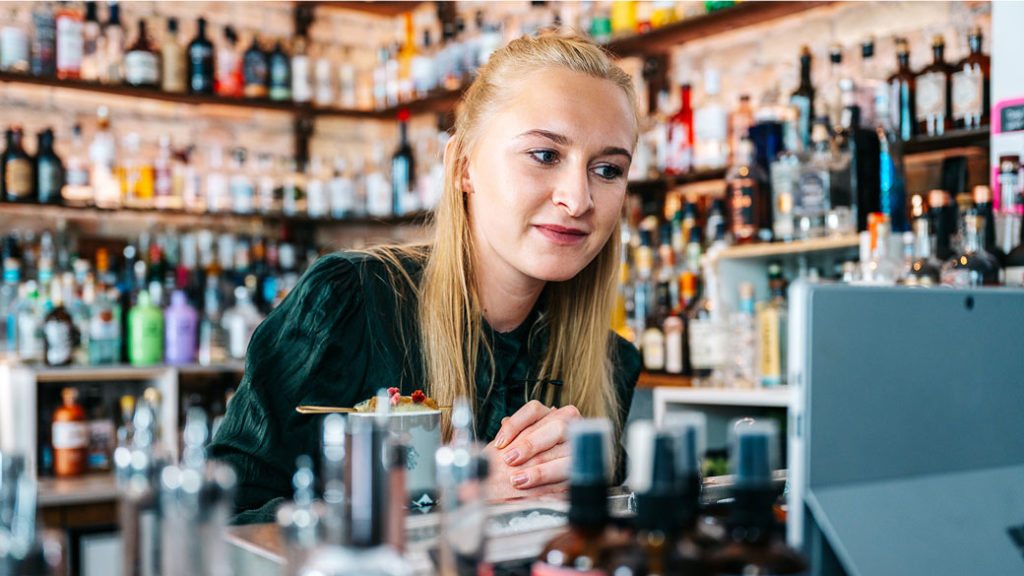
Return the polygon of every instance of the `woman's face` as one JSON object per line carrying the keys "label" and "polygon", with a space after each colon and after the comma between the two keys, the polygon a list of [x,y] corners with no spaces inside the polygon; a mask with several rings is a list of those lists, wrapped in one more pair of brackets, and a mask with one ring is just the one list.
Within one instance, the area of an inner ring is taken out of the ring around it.
{"label": "woman's face", "polygon": [[565,69],[546,69],[531,73],[518,82],[517,92],[506,107],[489,117],[472,152],[462,187],[468,193],[468,210],[480,273],[497,274],[501,282],[562,281],[574,277],[595,258],[618,225],[636,133],[630,104],[623,90],[612,82]]}

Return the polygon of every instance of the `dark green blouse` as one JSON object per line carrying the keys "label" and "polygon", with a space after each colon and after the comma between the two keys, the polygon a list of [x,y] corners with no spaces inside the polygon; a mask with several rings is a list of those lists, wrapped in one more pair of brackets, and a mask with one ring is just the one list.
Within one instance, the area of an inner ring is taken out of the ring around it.
{"label": "dark green blouse", "polygon": [[[239,475],[238,523],[269,522],[280,500],[291,497],[291,482],[297,456],[307,453],[319,462],[321,418],[295,413],[298,405],[352,406],[374,394],[379,388],[397,386],[405,396],[424,386],[415,319],[416,297],[395,287],[396,272],[378,258],[361,253],[334,253],[317,260],[283,301],[255,331],[248,349],[244,376],[209,451],[211,457],[232,464]],[[504,417],[512,414],[525,403],[530,385],[524,381],[536,377],[546,346],[546,335],[536,309],[522,326],[506,334],[484,328],[494,354],[496,373],[491,387],[491,362],[478,361],[476,419],[478,438],[489,441],[495,436]],[[614,358],[615,378],[621,409],[620,424],[625,422],[641,365],[639,353],[629,342],[615,336]],[[415,283],[422,277],[422,263],[405,257],[401,263]]]}

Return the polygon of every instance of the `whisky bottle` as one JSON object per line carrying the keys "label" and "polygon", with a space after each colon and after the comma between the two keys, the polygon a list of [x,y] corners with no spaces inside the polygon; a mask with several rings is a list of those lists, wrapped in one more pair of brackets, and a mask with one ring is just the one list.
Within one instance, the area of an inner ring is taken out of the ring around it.
{"label": "whisky bottle", "polygon": [[732,466],[735,476],[733,509],[729,521],[728,539],[722,548],[707,558],[707,574],[716,575],[757,574],[803,574],[807,568],[807,561],[797,552],[787,547],[776,524],[773,509],[776,493],[772,483],[772,472],[777,463],[778,438],[777,425],[771,421],[760,421],[741,428],[734,427],[731,446]]}
{"label": "whisky bottle", "polygon": [[64,304],[66,295],[60,281],[55,279],[52,284],[51,291],[51,299],[53,308],[45,317],[43,321],[44,359],[47,366],[65,366],[71,364],[75,348],[78,343],[79,337],[78,332]]}
{"label": "whisky bottle", "polygon": [[960,128],[973,129],[988,125],[990,121],[990,74],[991,58],[982,52],[982,30],[976,27],[971,30],[968,37],[969,54],[956,65],[951,77],[952,119],[955,127]]}
{"label": "whisky bottle", "polygon": [[786,298],[787,283],[782,274],[781,262],[771,262],[768,267],[768,282],[770,293],[770,301],[757,312],[759,368],[758,372],[761,385],[765,387],[777,387],[787,384],[788,305]]}
{"label": "whisky bottle", "polygon": [[30,202],[35,199],[34,174],[33,158],[25,151],[23,142],[24,138],[23,128],[19,125],[14,125],[6,131],[6,148],[0,160],[0,171],[2,184],[3,200],[9,202]]}
{"label": "whisky bottle", "polygon": [[944,60],[944,38],[940,35],[936,35],[932,41],[933,62],[921,70],[915,79],[916,87],[916,115],[917,133],[930,136],[941,136],[951,125],[950,111],[950,80],[951,68]]}
{"label": "whisky bottle", "polygon": [[611,422],[603,419],[587,419],[571,422],[569,429],[570,455],[570,497],[569,524],[565,531],[555,537],[546,545],[531,569],[532,576],[550,576],[572,574],[584,576],[600,576],[606,573],[600,569],[600,556],[604,548],[608,546],[608,530],[607,491],[612,468]]}
{"label": "whisky bottle", "polygon": [[178,20],[174,18],[167,18],[166,32],[161,45],[161,87],[164,92],[181,93],[186,91],[186,57],[185,50],[178,38]]}
{"label": "whisky bottle", "polygon": [[731,232],[736,243],[740,244],[753,242],[764,236],[770,235],[772,224],[767,175],[755,160],[753,142],[743,138],[735,154],[733,163],[726,175],[727,195],[731,216]]}
{"label": "whisky bottle", "polygon": [[124,57],[125,81],[128,85],[149,88],[160,88],[160,58],[159,53],[153,46],[148,36],[146,21],[140,18],[138,25],[138,35],[133,45],[129,48]]}
{"label": "whisky bottle", "polygon": [[89,433],[84,410],[77,402],[78,398],[78,389],[68,387],[61,390],[62,405],[55,410],[53,415],[51,443],[53,448],[54,468],[54,474],[59,477],[77,476],[83,473],[86,468],[89,443]]}
{"label": "whisky bottle", "polygon": [[905,39],[897,39],[896,46],[898,70],[888,78],[889,96],[889,110],[892,129],[898,134],[899,138],[905,141],[911,139],[917,132],[915,95],[916,77],[910,67],[910,58],[908,44]]}
{"label": "whisky bottle", "polygon": [[812,57],[809,47],[803,45],[801,49],[800,62],[800,82],[797,88],[790,97],[789,104],[797,110],[797,133],[799,144],[805,149],[810,148],[812,123],[815,117],[814,100],[815,92],[811,82],[811,65]]}

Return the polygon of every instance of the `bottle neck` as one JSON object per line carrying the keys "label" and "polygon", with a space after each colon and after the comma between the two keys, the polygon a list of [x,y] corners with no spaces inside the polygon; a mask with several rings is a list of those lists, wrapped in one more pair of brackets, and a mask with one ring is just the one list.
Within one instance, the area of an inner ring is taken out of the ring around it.
{"label": "bottle neck", "polygon": [[800,62],[801,68],[801,77],[800,88],[809,88],[811,85],[811,61],[809,56],[802,57]]}
{"label": "bottle neck", "polygon": [[933,64],[942,64],[944,61],[944,45],[941,44],[933,46]]}
{"label": "bottle neck", "polygon": [[981,49],[982,39],[981,35],[971,35],[969,38],[969,48],[971,54],[981,54]]}
{"label": "bottle neck", "polygon": [[900,71],[905,71],[909,70],[909,52],[900,52],[897,56],[898,66]]}

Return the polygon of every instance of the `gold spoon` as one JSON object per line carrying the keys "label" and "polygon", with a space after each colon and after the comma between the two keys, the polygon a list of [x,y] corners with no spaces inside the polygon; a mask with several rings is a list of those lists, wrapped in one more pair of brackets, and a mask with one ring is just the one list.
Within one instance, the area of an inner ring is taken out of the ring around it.
{"label": "gold spoon", "polygon": [[[301,405],[296,407],[296,411],[301,414],[310,415],[314,415],[334,413],[351,413],[358,412],[358,410],[354,408],[344,407],[336,407],[309,405]],[[440,406],[438,409],[447,410],[451,409],[451,406]]]}

